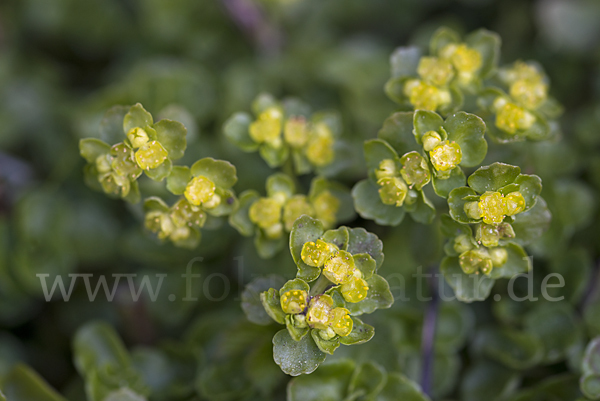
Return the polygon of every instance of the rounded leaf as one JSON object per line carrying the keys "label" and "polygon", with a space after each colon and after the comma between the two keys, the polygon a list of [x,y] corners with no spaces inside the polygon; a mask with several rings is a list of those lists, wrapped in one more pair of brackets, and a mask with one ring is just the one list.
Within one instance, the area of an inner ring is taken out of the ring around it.
{"label": "rounded leaf", "polygon": [[293,179],[286,174],[282,173],[277,173],[268,177],[266,183],[266,191],[268,197],[273,197],[277,194],[283,194],[287,199],[295,194],[295,185]]}
{"label": "rounded leaf", "polygon": [[404,218],[405,212],[404,208],[383,204],[379,195],[378,186],[370,180],[362,180],[355,185],[352,190],[352,196],[354,200],[354,206],[359,215],[365,219],[374,220],[378,225],[396,226],[400,224]]}
{"label": "rounded leaf", "polygon": [[366,281],[369,288],[366,296],[362,301],[355,303],[347,303],[346,307],[349,310],[351,315],[356,316],[372,313],[377,309],[383,309],[388,308],[393,304],[394,300],[393,296],[391,293],[388,282],[382,277],[376,274]]}
{"label": "rounded leaf", "polygon": [[367,231],[363,228],[348,228],[349,236],[349,241],[347,251],[354,255],[364,253],[366,253],[374,259],[376,263],[376,270],[380,267],[384,260],[383,247],[382,241],[374,234]]}
{"label": "rounded leaf", "polygon": [[255,226],[249,217],[249,209],[254,202],[260,198],[260,195],[255,190],[249,190],[244,192],[240,195],[237,209],[229,216],[229,224],[237,230],[241,234],[245,236],[252,236],[255,231]]}
{"label": "rounded leaf", "polygon": [[163,119],[153,126],[156,132],[157,138],[163,147],[168,151],[169,157],[173,160],[180,159],[184,154],[187,145],[187,141],[186,137],[187,133],[187,129],[182,123],[166,119]]}
{"label": "rounded leaf", "polygon": [[249,135],[249,127],[252,122],[252,118],[248,113],[240,112],[233,115],[224,123],[223,132],[228,140],[243,151],[248,152],[252,152],[257,150],[259,146]]}
{"label": "rounded leaf", "polygon": [[375,170],[379,168],[380,164],[383,160],[392,160],[396,163],[398,156],[394,149],[386,142],[380,139],[372,139],[364,142],[364,153],[369,176],[372,180],[376,181]]}
{"label": "rounded leaf", "polygon": [[461,111],[453,114],[447,118],[443,125],[448,135],[448,140],[456,142],[460,145],[462,152],[462,160],[460,165],[467,167],[473,167],[479,165],[484,159],[487,153],[488,144],[484,137],[486,126],[483,120],[479,117],[473,114],[466,113]]}
{"label": "rounded leaf", "polygon": [[379,138],[387,142],[399,155],[407,153],[411,151],[415,151],[419,150],[418,144],[415,141],[413,131],[414,112],[396,112],[386,119],[382,127],[378,133],[378,138]]}
{"label": "rounded leaf", "polygon": [[270,276],[256,278],[247,284],[241,295],[241,306],[248,320],[259,325],[267,325],[272,323],[272,319],[265,309],[261,300],[261,293],[267,291],[271,288],[279,288],[284,284],[285,280],[281,276],[275,275],[268,275]]}
{"label": "rounded leaf", "polygon": [[496,191],[505,186],[514,182],[519,175],[521,171],[519,167],[506,164],[504,163],[496,162],[490,165],[481,167],[468,177],[468,185],[477,192],[481,194],[487,191]]}
{"label": "rounded leaf", "polygon": [[273,357],[276,364],[279,365],[283,372],[292,376],[297,376],[301,374],[308,374],[314,372],[318,367],[326,358],[326,354],[319,349],[311,336],[304,336],[301,340],[297,341],[292,339],[287,329],[283,329],[275,334],[273,338]]}
{"label": "rounded leaf", "polygon": [[460,301],[469,303],[475,301],[483,301],[489,296],[495,280],[488,277],[482,274],[465,274],[460,266],[458,257],[446,257],[441,261],[440,270],[448,284],[452,287],[457,298]]}
{"label": "rounded leaf", "polygon": [[187,185],[191,178],[190,168],[186,166],[174,166],[171,171],[171,172],[167,178],[166,188],[172,193],[176,195],[182,195],[185,191]]}
{"label": "rounded leaf", "polygon": [[306,215],[303,215],[295,221],[290,235],[289,244],[292,257],[298,268],[298,272],[297,277],[310,282],[316,279],[320,274],[320,268],[309,266],[302,260],[301,256],[302,248],[306,242],[313,242],[320,238],[324,233],[323,224],[318,220]]}
{"label": "rounded leaf", "polygon": [[391,74],[392,78],[416,75],[417,69],[421,56],[421,50],[415,46],[409,47],[399,47],[394,50],[390,57]]}
{"label": "rounded leaf", "polygon": [[469,202],[468,197],[477,196],[477,193],[472,189],[468,187],[459,187],[451,191],[448,197],[448,203],[450,216],[455,220],[460,223],[468,224],[469,223],[474,223],[478,221],[470,218],[466,214],[464,209],[464,205]]}
{"label": "rounded leaf", "polygon": [[219,160],[209,157],[197,161],[191,166],[191,173],[194,177],[199,176],[203,176],[210,179],[215,185],[224,189],[230,189],[237,181],[236,167],[228,161]]}
{"label": "rounded leaf", "polygon": [[456,188],[460,187],[465,186],[466,182],[466,177],[462,169],[458,166],[450,171],[450,177],[443,179],[438,178],[434,173],[432,179],[432,183],[435,193],[439,196],[444,198],[448,198],[450,192]]}
{"label": "rounded leaf", "polygon": [[335,245],[341,250],[347,250],[349,239],[349,233],[347,227],[341,227],[334,230],[329,230],[325,232],[321,238],[324,241]]}
{"label": "rounded leaf", "polygon": [[80,140],[79,145],[80,154],[88,163],[93,164],[99,156],[109,153],[111,148],[108,144],[98,139],[94,138],[86,138]]}
{"label": "rounded leaf", "polygon": [[144,109],[140,103],[137,103],[129,109],[128,113],[125,116],[123,122],[123,130],[126,135],[131,129],[138,127],[144,127],[152,125],[153,123],[152,115]]}
{"label": "rounded leaf", "polygon": [[353,321],[353,328],[350,334],[344,337],[341,337],[340,342],[345,345],[352,345],[361,344],[367,342],[372,339],[375,333],[374,328],[371,326],[362,322],[362,320],[355,316],[350,316]]}
{"label": "rounded leaf", "polygon": [[441,116],[435,112],[431,111],[421,110],[417,110],[414,114],[414,135],[416,140],[420,145],[422,142],[422,136],[426,133],[430,131],[434,131],[441,135],[443,141],[447,138],[445,138],[442,130],[444,122]]}

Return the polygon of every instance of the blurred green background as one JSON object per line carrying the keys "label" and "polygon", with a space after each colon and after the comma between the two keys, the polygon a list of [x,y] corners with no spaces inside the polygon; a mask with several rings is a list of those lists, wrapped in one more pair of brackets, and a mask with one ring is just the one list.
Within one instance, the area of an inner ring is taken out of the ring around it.
{"label": "blurred green background", "polygon": [[[447,303],[441,309],[436,358],[434,397],[480,400],[513,394],[520,388],[534,388],[553,375],[576,377],[586,338],[600,334],[600,297],[597,282],[600,236],[597,192],[600,188],[600,1],[589,0],[3,0],[0,9],[0,389],[10,384],[15,364],[25,362],[70,400],[83,400],[85,381],[75,369],[72,342],[76,330],[90,320],[101,319],[113,325],[130,351],[131,376],[142,377],[142,392],[157,400],[189,400],[284,399],[286,378],[270,358],[270,343],[275,326],[256,326],[246,321],[239,306],[241,289],[255,276],[274,273],[292,277],[295,269],[287,251],[268,261],[259,259],[250,239],[242,238],[225,223],[204,233],[202,245],[192,252],[160,244],[142,228],[142,209],[85,188],[77,142],[83,137],[97,137],[102,114],[113,105],[140,103],[154,115],[180,120],[188,127],[188,149],[182,163],[188,164],[206,155],[229,160],[238,168],[237,194],[250,187],[262,192],[270,170],[256,154],[244,154],[223,139],[220,126],[234,111],[249,110],[252,99],[260,92],[299,97],[318,109],[337,109],[343,117],[344,136],[356,150],[353,166],[335,178],[351,186],[366,175],[362,158],[362,140],[373,138],[395,106],[382,91],[389,74],[389,56],[395,47],[411,44],[426,46],[432,32],[444,24],[465,33],[484,26],[502,36],[501,65],[518,59],[539,61],[551,79],[551,94],[565,106],[560,142],[491,147],[486,161],[500,160],[522,166],[524,172],[539,174],[554,218],[551,229],[533,249],[535,270],[565,274],[567,286],[559,291],[567,299],[549,312],[539,305],[492,301],[471,306]],[[390,371],[402,372],[418,382],[420,372],[419,335],[424,305],[399,300],[391,310],[377,312],[369,322],[378,329],[374,342],[335,356],[376,361]],[[71,273],[118,274],[129,273],[168,274],[157,302],[145,298],[135,303],[121,289],[112,303],[101,294],[91,303],[79,282],[70,301],[45,302],[37,274],[64,275]],[[397,273],[406,279],[409,293],[413,270],[439,262],[442,252],[431,252],[430,245],[439,241],[434,227],[419,226],[408,219],[398,228],[383,228],[359,219],[349,225],[363,226],[383,238],[386,257],[382,275]],[[464,346],[468,339],[484,336],[489,325],[535,331],[568,333],[548,338],[545,357],[524,370],[522,364],[496,357],[486,347]],[[186,290],[181,275],[192,257],[205,258],[192,269],[203,276],[194,286],[199,302],[181,302]],[[213,302],[201,293],[223,294],[223,280],[205,278],[219,272],[230,278],[230,295],[222,302]],[[142,193],[164,195],[161,184],[141,180]],[[497,284],[494,293],[505,293],[506,281]],[[178,294],[175,302],[168,301],[166,294]],[[537,317],[547,328],[531,323]]]}

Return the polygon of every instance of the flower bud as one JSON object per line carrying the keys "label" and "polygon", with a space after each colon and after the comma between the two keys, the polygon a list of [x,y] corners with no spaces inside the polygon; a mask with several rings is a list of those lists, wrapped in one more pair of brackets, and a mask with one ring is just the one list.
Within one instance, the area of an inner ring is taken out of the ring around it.
{"label": "flower bud", "polygon": [[508,258],[508,253],[505,248],[500,247],[497,247],[489,249],[490,258],[492,262],[493,266],[493,267],[498,268],[502,266],[507,262]]}
{"label": "flower bud", "polygon": [[341,250],[325,261],[323,269],[323,274],[332,282],[336,284],[341,284],[349,282],[354,276],[354,272],[356,269],[353,257],[348,251]]}
{"label": "flower bud", "polygon": [[128,141],[129,139],[131,146],[135,149],[144,146],[149,140],[149,136],[143,128],[139,127],[131,128],[127,134]]}
{"label": "flower bud", "polygon": [[416,152],[409,152],[401,158],[401,162],[403,165],[401,172],[402,178],[412,189],[413,185],[415,189],[419,190],[430,181],[430,171],[425,158]]}
{"label": "flower bud", "polygon": [[285,226],[286,231],[291,231],[294,223],[297,218],[304,214],[311,216],[315,215],[315,211],[304,195],[294,195],[286,202],[283,211],[283,219]]}
{"label": "flower bud", "polygon": [[[501,98],[499,98],[494,102],[494,106],[496,109],[496,119],[495,123],[498,128],[510,134],[515,134],[519,131],[528,129],[535,123],[536,117],[522,107],[516,105],[516,104],[508,102]],[[501,101],[497,100],[502,99]]]}
{"label": "flower bud", "polygon": [[439,145],[442,140],[442,139],[439,133],[435,131],[428,131],[422,136],[421,140],[423,145],[423,149],[428,152],[432,150],[437,146]]}
{"label": "flower bud", "polygon": [[469,218],[477,220],[481,218],[482,216],[482,211],[479,207],[479,202],[475,201],[471,201],[473,202],[467,202],[465,203],[463,208],[464,208],[465,213]]}
{"label": "flower bud", "polygon": [[112,158],[111,167],[117,174],[128,178],[132,180],[136,179],[142,172],[135,159],[133,150],[124,143],[118,143],[120,144],[113,145],[110,152],[113,157]]}
{"label": "flower bud", "polygon": [[301,148],[307,143],[309,135],[307,123],[303,116],[289,118],[286,122],[284,128],[284,138],[287,143],[291,146],[295,148]]}
{"label": "flower bud", "polygon": [[438,171],[449,171],[455,168],[462,160],[462,151],[459,144],[455,142],[444,141],[433,149],[430,153],[430,159],[434,167]]}
{"label": "flower bud", "polygon": [[463,253],[459,256],[459,263],[464,273],[469,274],[477,273],[480,271],[485,274],[488,274],[492,271],[493,265],[488,252],[485,248],[479,248],[470,250]]}
{"label": "flower bud", "polygon": [[383,178],[377,182],[380,187],[379,190],[380,199],[384,204],[398,206],[402,206],[406,197],[408,191],[408,187],[401,177],[391,177],[389,178]]}
{"label": "flower bud", "polygon": [[250,124],[249,131],[249,135],[255,142],[260,143],[266,142],[267,143],[273,143],[280,139],[281,130],[282,130],[283,113],[279,107],[270,107],[261,113],[255,121]]}
{"label": "flower bud", "polygon": [[375,175],[378,180],[383,178],[387,178],[397,176],[398,174],[397,166],[395,161],[391,159],[385,159],[380,162],[378,169],[375,170]]}
{"label": "flower bud", "polygon": [[287,314],[298,314],[303,312],[307,305],[307,299],[308,295],[306,291],[300,290],[290,290],[281,295],[280,302],[283,311]]}
{"label": "flower bud", "polygon": [[477,50],[470,48],[464,44],[462,44],[457,46],[451,57],[452,63],[457,70],[462,81],[469,82],[477,71],[481,68],[482,62],[482,56]]}
{"label": "flower bud", "polygon": [[520,192],[517,191],[509,193],[509,194],[505,196],[506,211],[507,209],[506,215],[511,216],[515,215],[522,212],[526,208],[526,203],[524,198]]}
{"label": "flower bud", "polygon": [[439,107],[445,105],[451,101],[450,93],[447,91],[438,89],[437,87],[416,79],[407,81],[404,88],[404,92],[415,109],[428,110],[434,111]]}
{"label": "flower bud", "polygon": [[160,166],[168,158],[168,153],[166,149],[157,141],[150,141],[144,145],[135,152],[135,159],[138,165],[141,169],[146,170],[154,169]]}
{"label": "flower bud", "polygon": [[541,105],[547,98],[548,89],[548,85],[544,83],[540,78],[539,80],[533,79],[519,79],[510,86],[510,94],[515,100],[526,108],[531,109],[535,109]]}
{"label": "flower bud", "polygon": [[332,320],[331,327],[336,334],[342,337],[344,337],[350,334],[353,328],[353,321],[349,314],[349,312],[346,308],[338,307],[333,310],[333,316]]}
{"label": "flower bud", "polygon": [[445,86],[453,78],[454,74],[452,64],[448,61],[443,59],[439,59],[435,57],[421,57],[418,65],[417,72],[422,79],[436,86]]}
{"label": "flower bud", "polygon": [[333,135],[328,126],[324,123],[317,123],[314,127],[306,148],[305,154],[312,165],[319,166],[324,166],[330,164],[334,158],[334,148],[333,150],[334,140]]}
{"label": "flower bud", "polygon": [[453,247],[456,252],[460,254],[472,249],[474,247],[472,242],[470,236],[465,234],[462,234],[454,238],[454,243]]}
{"label": "flower bud", "polygon": [[327,340],[331,340],[336,334],[334,330],[330,327],[328,327],[324,330],[319,330],[319,332],[318,333],[321,338],[327,341]]}
{"label": "flower bud", "polygon": [[207,217],[205,212],[199,207],[191,204],[184,198],[182,198],[177,202],[175,203],[171,209],[171,217],[173,221],[177,226],[181,226],[186,225],[190,227],[194,226],[202,227],[205,222]]}
{"label": "flower bud", "polygon": [[98,178],[102,186],[105,193],[110,194],[116,196],[124,197],[128,195],[131,187],[131,183],[128,178],[118,174],[114,171],[104,175]]}
{"label": "flower bud", "polygon": [[498,245],[498,242],[501,236],[499,232],[498,225],[478,224],[476,231],[476,240],[480,243],[486,247],[493,247]]}

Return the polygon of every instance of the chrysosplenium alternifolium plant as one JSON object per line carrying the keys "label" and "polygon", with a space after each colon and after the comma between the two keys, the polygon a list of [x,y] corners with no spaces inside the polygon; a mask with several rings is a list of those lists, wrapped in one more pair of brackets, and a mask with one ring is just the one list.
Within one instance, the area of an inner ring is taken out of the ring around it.
{"label": "chrysosplenium alternifolium plant", "polygon": [[[233,189],[237,179],[235,166],[226,161],[204,158],[189,166],[173,166],[173,161],[182,157],[186,147],[186,128],[178,122],[163,120],[156,122],[138,103],[122,116],[122,141],[111,146],[97,139],[83,139],[80,144],[81,155],[86,159],[85,175],[88,185],[135,204],[140,198],[137,180],[143,172],[154,181],[166,181],[166,189],[177,198],[170,204],[155,195],[144,200],[145,228],[178,246],[193,248],[200,242],[200,230],[209,219],[229,216],[229,222],[242,236],[253,236],[258,255],[270,259],[288,244],[297,269],[296,277],[287,281],[275,275],[249,283],[241,305],[251,321],[261,324],[279,323],[286,326],[273,337],[274,360],[290,376],[313,372],[338,346],[364,343],[374,336],[374,328],[362,322],[357,316],[392,306],[393,300],[387,281],[376,273],[383,262],[382,241],[362,228],[335,227],[354,218],[355,210],[362,217],[387,226],[399,226],[407,213],[418,223],[439,225],[442,234],[448,239],[440,269],[459,300],[467,302],[486,299],[496,279],[512,277],[533,268],[523,246],[538,238],[547,227],[551,216],[541,195],[541,178],[499,161],[481,166],[488,155],[488,137],[495,143],[545,140],[556,134],[560,106],[550,97],[548,79],[537,64],[520,61],[509,67],[498,68],[500,41],[496,34],[481,29],[461,39],[455,32],[443,27],[432,36],[429,56],[422,56],[418,48],[398,48],[391,57],[392,76],[384,88],[391,99],[400,104],[400,110],[388,117],[376,138],[363,143],[368,177],[355,185],[351,192],[341,184],[324,177],[332,174],[340,146],[341,124],[334,113],[311,113],[308,107],[294,98],[278,101],[270,95],[259,95],[252,105],[253,114],[235,113],[223,126],[224,136],[241,150],[258,153],[271,168],[283,167],[266,180],[266,196],[250,189],[237,198]],[[296,176],[317,172],[308,188],[302,188]]]}

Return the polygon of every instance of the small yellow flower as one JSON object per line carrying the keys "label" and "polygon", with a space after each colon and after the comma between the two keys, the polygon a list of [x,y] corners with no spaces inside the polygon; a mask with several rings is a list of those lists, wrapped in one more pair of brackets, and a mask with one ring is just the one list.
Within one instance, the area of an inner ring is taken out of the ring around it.
{"label": "small yellow flower", "polygon": [[484,223],[489,224],[498,224],[502,222],[507,212],[504,197],[501,193],[497,192],[487,191],[480,198],[478,205],[480,211],[483,218]]}
{"label": "small yellow flower", "polygon": [[378,167],[375,171],[375,175],[378,180],[384,178],[394,177],[398,175],[398,171],[395,160],[389,159],[385,159],[380,162]]}
{"label": "small yellow flower", "polygon": [[309,135],[308,125],[304,117],[292,117],[285,122],[284,129],[284,138],[287,143],[291,146],[295,148],[301,148],[307,143]]}
{"label": "small yellow flower", "polygon": [[333,300],[330,295],[322,294],[311,299],[306,316],[307,323],[312,328],[327,330],[331,324],[333,316],[332,310],[333,304]]}
{"label": "small yellow flower", "polygon": [[412,189],[413,185],[415,189],[419,190],[429,182],[431,177],[428,165],[424,157],[416,152],[412,152],[402,157],[401,162],[403,165],[401,172],[402,178]]}
{"label": "small yellow flower", "polygon": [[110,172],[112,169],[111,161],[112,161],[111,155],[107,154],[109,153],[98,156],[95,161],[95,165],[98,172],[98,173],[102,174]]}
{"label": "small yellow flower", "polygon": [[338,248],[333,244],[328,243],[320,239],[315,242],[308,242],[304,244],[301,253],[301,258],[307,265],[315,267],[319,267],[323,266],[328,259],[338,252]]}
{"label": "small yellow flower", "polygon": [[198,206],[193,205],[188,202],[186,198],[182,198],[175,203],[171,209],[171,213],[170,215],[175,225],[180,226],[180,227],[185,225],[189,227],[195,226],[202,227],[205,222],[207,217],[205,212]]}
{"label": "small yellow flower", "polygon": [[185,190],[184,195],[187,200],[191,205],[198,206],[202,205],[210,201],[215,195],[216,186],[211,180],[203,176],[197,176],[192,179],[187,185]]}
{"label": "small yellow flower", "polygon": [[[107,155],[107,158],[111,160],[111,168],[119,175],[133,179],[137,178],[142,171],[135,158],[133,150],[124,143],[119,143],[111,147],[111,151],[112,157]],[[103,160],[101,167],[108,172],[107,167]]]}
{"label": "small yellow flower", "polygon": [[422,139],[423,149],[428,152],[431,151],[437,146],[441,143],[442,139],[439,133],[435,131],[428,131],[423,135]]}
{"label": "small yellow flower", "polygon": [[315,197],[312,201],[312,205],[315,211],[316,218],[322,221],[325,227],[331,227],[335,224],[336,220],[336,215],[340,207],[340,200],[336,197],[328,190],[324,190]]}
{"label": "small yellow flower", "polygon": [[300,290],[291,290],[286,292],[281,296],[280,303],[284,313],[289,314],[298,314],[304,311],[307,305],[307,299],[308,295],[306,291]]}
{"label": "small yellow flower", "polygon": [[262,197],[252,204],[249,210],[249,216],[250,220],[261,228],[266,229],[280,223],[281,217],[281,206],[275,199]]}
{"label": "small yellow flower", "polygon": [[304,214],[311,216],[315,214],[314,208],[313,208],[304,195],[293,195],[285,204],[283,210],[283,219],[286,231],[291,231],[294,223],[297,218]]}
{"label": "small yellow flower", "polygon": [[403,204],[408,192],[408,187],[401,177],[391,177],[389,178],[384,178],[377,181],[378,185],[380,186],[379,191],[380,198],[383,203],[389,205],[393,205],[398,207],[404,205]]}
{"label": "small yellow flower", "polygon": [[305,155],[311,163],[316,166],[324,166],[330,164],[334,158],[334,139],[333,134],[329,128],[325,123],[317,123],[313,128],[312,132],[305,151]]}
{"label": "small yellow flower", "polygon": [[531,113],[522,107],[516,105],[507,101],[501,97],[498,97],[494,102],[494,106],[496,110],[496,118],[495,125],[500,129],[510,134],[515,134],[519,131],[528,129],[536,122],[536,117]]}
{"label": "small yellow flower", "polygon": [[422,79],[436,86],[445,86],[454,77],[454,71],[451,63],[446,60],[433,57],[421,57],[418,65],[417,72]]}
{"label": "small yellow flower", "polygon": [[472,249],[473,248],[473,244],[471,241],[470,236],[465,234],[458,235],[460,236],[455,237],[453,247],[456,252],[460,254],[467,251]]}
{"label": "small yellow flower", "polygon": [[459,263],[464,273],[468,274],[479,273],[479,271],[487,275],[492,271],[493,264],[488,252],[485,248],[480,248],[467,251],[463,253],[459,257]]}
{"label": "small yellow flower", "polygon": [[517,191],[509,193],[509,194],[505,196],[506,211],[507,209],[506,215],[511,216],[515,215],[521,212],[525,209],[526,205],[525,199],[520,192]]}
{"label": "small yellow flower", "polygon": [[482,56],[476,49],[469,48],[466,44],[461,44],[457,46],[452,54],[451,59],[452,63],[458,72],[460,79],[467,82],[471,80],[476,72],[482,67]]}
{"label": "small yellow flower", "polygon": [[486,247],[493,247],[497,246],[501,235],[499,231],[499,225],[484,224],[480,224],[477,228],[476,233],[476,240],[480,243]]}
{"label": "small yellow flower", "polygon": [[353,321],[349,314],[349,312],[346,308],[338,307],[333,309],[333,316],[332,320],[331,327],[338,336],[344,337],[348,335],[352,332],[353,326]]}
{"label": "small yellow flower", "polygon": [[523,79],[519,79],[510,85],[510,95],[519,103],[528,109],[535,109],[543,103],[547,99],[548,89],[548,85],[541,80]]}
{"label": "small yellow flower", "polygon": [[261,113],[255,121],[250,125],[249,130],[250,137],[257,143],[267,142],[266,143],[276,144],[280,138],[281,130],[282,132],[283,117],[283,113],[279,107],[270,107]]}
{"label": "small yellow flower", "polygon": [[415,109],[428,110],[434,111],[444,105],[450,103],[451,99],[449,91],[439,89],[435,86],[431,85],[417,79],[413,79],[406,82],[404,89],[404,94],[409,98],[409,102],[413,105]]}
{"label": "small yellow flower", "polygon": [[154,169],[160,166],[168,158],[168,153],[166,149],[157,141],[149,141],[135,152],[135,158],[138,166],[144,170]]}
{"label": "small yellow flower", "polygon": [[131,184],[130,180],[126,177],[119,174],[113,171],[104,175],[99,178],[100,183],[105,193],[113,195],[122,197],[126,197],[130,192]]}
{"label": "small yellow flower", "polygon": [[444,141],[440,144],[430,151],[430,159],[435,169],[443,172],[453,170],[462,160],[462,151],[460,146],[455,142]]}
{"label": "small yellow flower", "polygon": [[143,146],[149,141],[149,137],[147,133],[143,128],[139,127],[135,127],[130,130],[126,135],[131,144],[132,148],[138,148]]}
{"label": "small yellow flower", "polygon": [[490,258],[492,262],[493,266],[493,267],[498,268],[502,266],[507,262],[508,258],[508,253],[505,248],[500,247],[496,247],[494,248],[490,248],[489,251]]}
{"label": "small yellow flower", "polygon": [[367,295],[369,287],[366,281],[359,277],[355,276],[346,283],[342,284],[341,288],[341,292],[344,298],[347,302],[356,303],[361,301],[365,299]]}
{"label": "small yellow flower", "polygon": [[341,250],[324,262],[323,273],[331,282],[337,284],[343,284],[349,282],[355,275],[356,268],[352,254],[343,250]]}

